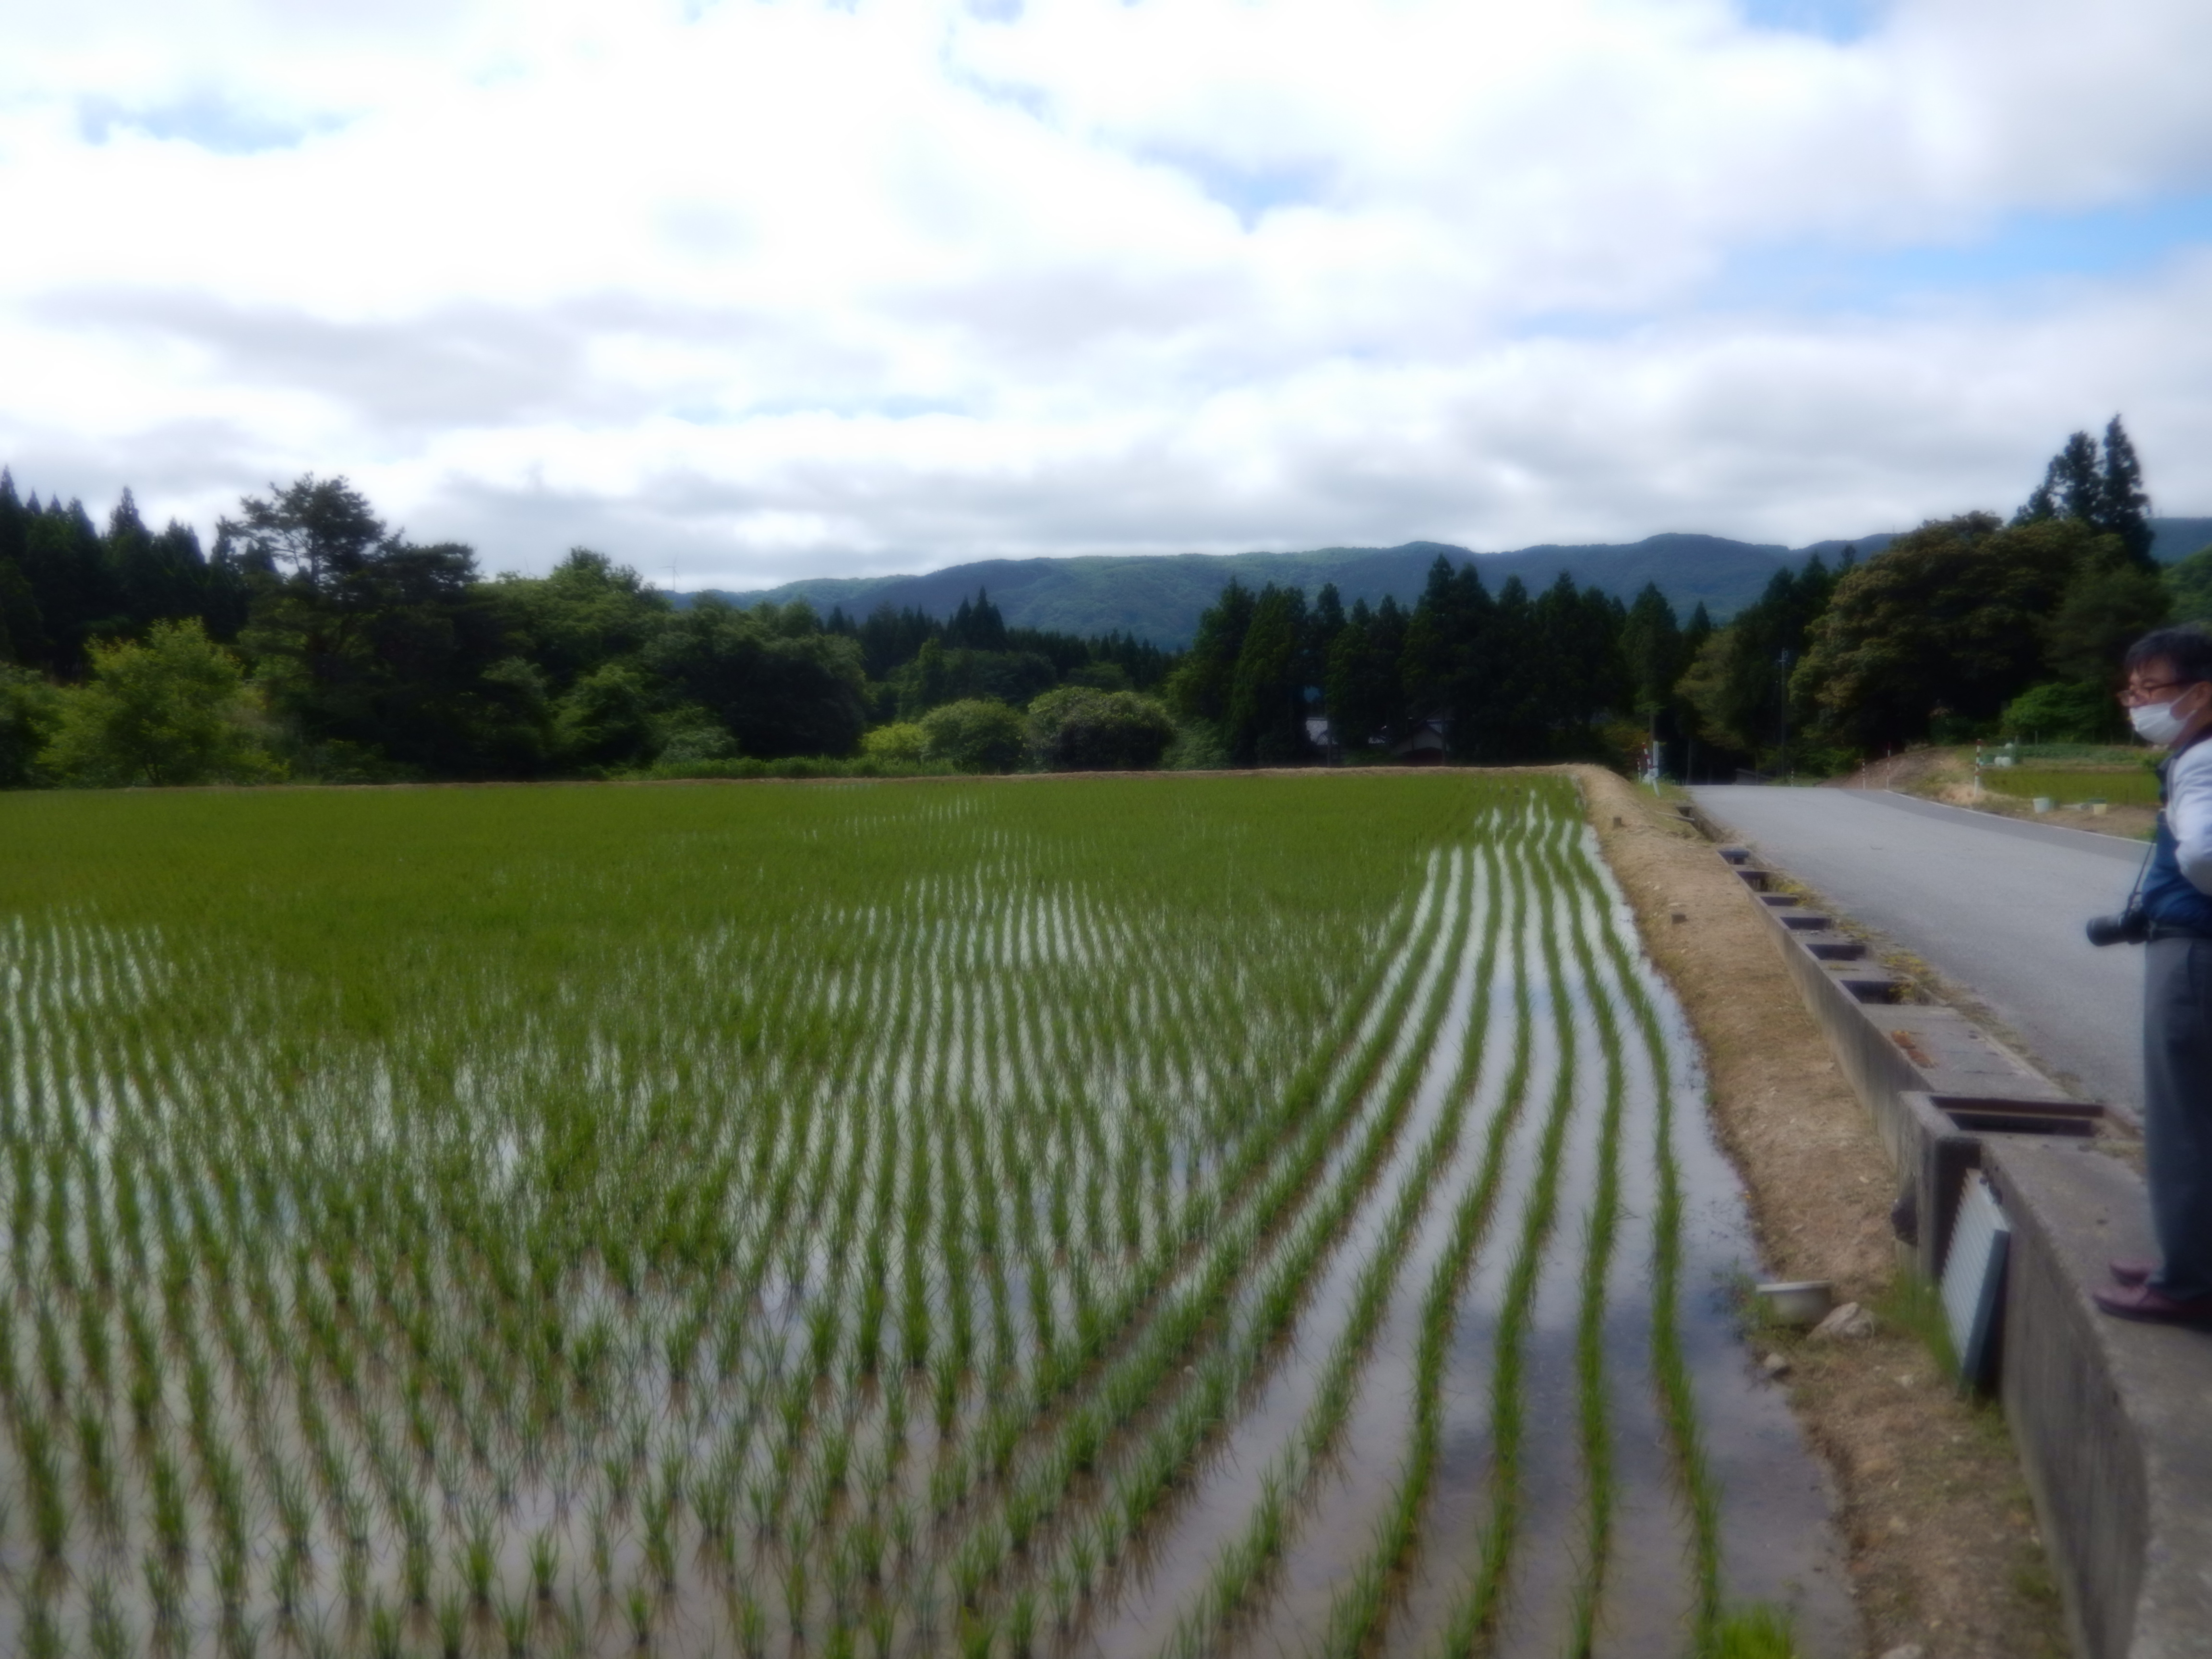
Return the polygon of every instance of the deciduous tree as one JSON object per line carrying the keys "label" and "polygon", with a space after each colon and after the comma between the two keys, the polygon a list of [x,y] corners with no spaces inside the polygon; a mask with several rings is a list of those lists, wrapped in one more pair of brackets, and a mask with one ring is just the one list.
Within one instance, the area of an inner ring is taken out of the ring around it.
{"label": "deciduous tree", "polygon": [[67,782],[101,787],[260,781],[277,775],[256,729],[258,708],[236,657],[209,640],[197,618],[154,623],[145,641],[91,646],[92,673],[88,684],[64,693],[53,734],[41,757],[44,766]]}

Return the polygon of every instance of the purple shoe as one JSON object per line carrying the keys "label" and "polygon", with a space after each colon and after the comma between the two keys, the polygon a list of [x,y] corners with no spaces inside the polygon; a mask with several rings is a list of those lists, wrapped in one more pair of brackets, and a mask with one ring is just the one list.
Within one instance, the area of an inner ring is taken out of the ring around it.
{"label": "purple shoe", "polygon": [[2118,1285],[2131,1288],[2142,1285],[2155,1273],[2160,1263],[2155,1259],[2121,1259],[2110,1263],[2111,1276]]}
{"label": "purple shoe", "polygon": [[2102,1310],[2115,1316],[2147,1322],[2191,1325],[2212,1324],[2212,1294],[2179,1300],[2145,1284],[2129,1288],[2093,1292],[2093,1299]]}

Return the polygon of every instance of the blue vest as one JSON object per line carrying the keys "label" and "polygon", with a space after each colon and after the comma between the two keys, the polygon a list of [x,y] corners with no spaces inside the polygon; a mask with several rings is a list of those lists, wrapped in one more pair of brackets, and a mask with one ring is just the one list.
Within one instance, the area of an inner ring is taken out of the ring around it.
{"label": "blue vest", "polygon": [[2181,872],[2178,859],[2178,844],[2164,810],[2166,771],[2171,757],[2160,766],[2161,809],[2157,822],[2154,849],[2141,889],[2140,906],[2153,922],[2212,937],[2212,897],[2199,890]]}

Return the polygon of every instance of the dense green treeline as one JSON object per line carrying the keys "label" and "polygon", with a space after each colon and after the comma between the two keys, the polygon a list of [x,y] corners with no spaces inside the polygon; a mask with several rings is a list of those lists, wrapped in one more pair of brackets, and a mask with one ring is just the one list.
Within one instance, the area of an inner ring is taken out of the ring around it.
{"label": "dense green treeline", "polygon": [[1701,607],[1684,622],[1655,585],[1626,605],[1565,574],[1539,592],[1438,556],[1416,602],[1342,605],[1336,588],[1228,585],[1180,657],[1121,634],[1091,638],[1011,626],[982,592],[941,621],[914,609],[821,617],[803,603],[742,609],[708,595],[681,605],[602,555],[579,548],[545,577],[480,576],[471,549],[392,533],[344,480],[306,477],[222,520],[211,553],[186,526],[149,531],[126,492],[101,532],[79,504],[23,501],[0,471],[0,787],[304,779],[333,781],[743,774],[763,769],[986,771],[1447,760],[1477,765],[1589,758],[1706,779],[1743,769],[1827,772],[1911,742],[2002,735],[2094,741],[2123,735],[2111,681],[2127,641],[2172,617],[2212,616],[2212,549],[2161,574],[2154,563],[2141,465],[2117,416],[2101,438],[2075,433],[2010,520],[1978,512],[1926,524],[1863,561],[1853,550],[1777,573],[1759,600],[1717,629]]}
{"label": "dense green treeline", "polygon": [[2154,564],[2140,463],[2117,416],[2101,439],[2076,432],[2009,522],[1982,512],[1927,524],[1863,561],[1855,550],[1777,573],[1759,600],[1717,629],[1700,607],[1685,623],[1654,585],[1626,605],[1567,576],[1533,595],[1516,578],[1489,592],[1474,568],[1437,560],[1415,605],[1342,607],[1331,586],[1310,602],[1297,588],[1231,586],[1202,619],[1194,646],[1167,687],[1177,711],[1210,735],[1223,762],[1239,765],[1405,757],[1491,763],[1595,757],[1624,765],[1647,751],[1668,775],[1709,778],[1747,769],[1829,771],[1911,742],[2010,733],[2090,740],[2124,733],[2111,688],[2126,643],[2173,615],[2212,617],[2212,549],[2162,574]]}
{"label": "dense green treeline", "polygon": [[1349,762],[1395,755],[1443,756],[1474,763],[1601,757],[1624,760],[1638,738],[1636,720],[1660,705],[1671,685],[1671,664],[1631,654],[1630,641],[1656,613],[1679,635],[1671,607],[1652,586],[1632,607],[1565,575],[1538,595],[1511,577],[1492,595],[1474,569],[1438,556],[1422,594],[1409,610],[1388,598],[1371,609],[1363,599],[1345,611],[1332,585],[1310,603],[1300,590],[1269,585],[1255,592],[1234,581],[1201,619],[1194,645],[1168,684],[1170,700],[1188,720],[1202,724],[1230,764],[1288,764],[1316,758],[1327,749]]}
{"label": "dense green treeline", "polygon": [[[1085,736],[1127,726],[1131,704],[1164,726],[1165,714],[1137,694],[1164,679],[1170,659],[1145,641],[1010,629],[982,593],[942,623],[913,611],[820,618],[803,604],[740,609],[709,597],[680,606],[605,556],[579,548],[545,577],[482,576],[467,546],[417,544],[391,530],[343,480],[308,478],[242,502],[208,555],[187,526],[149,532],[127,492],[101,532],[80,504],[24,501],[0,471],[0,785],[169,783],[281,777],[335,781],[610,775],[647,769],[708,771],[801,757],[859,757],[869,728],[927,720],[945,706],[978,704],[1016,727],[1017,764],[1036,748],[1046,764],[1086,764]],[[878,750],[878,764],[973,770],[974,756],[925,735],[917,744]],[[1035,735],[1023,710],[1048,693],[1068,692]]]}
{"label": "dense green treeline", "polygon": [[1824,772],[1918,741],[1956,742],[1991,736],[2092,742],[2124,738],[2126,728],[2112,695],[2121,655],[2129,641],[2172,617],[2205,614],[2186,604],[2195,560],[2162,574],[2154,562],[2141,465],[2118,416],[2101,440],[2077,431],[2051,462],[2045,478],[2008,520],[1978,512],[1925,524],[1864,562],[1778,574],[1762,599],[1712,635],[1692,656],[1678,689],[1690,735],[1706,744],[1706,763]]}

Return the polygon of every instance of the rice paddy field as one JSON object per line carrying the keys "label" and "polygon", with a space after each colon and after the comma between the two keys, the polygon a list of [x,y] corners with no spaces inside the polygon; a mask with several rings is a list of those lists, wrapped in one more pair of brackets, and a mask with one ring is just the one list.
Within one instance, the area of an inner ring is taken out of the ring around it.
{"label": "rice paddy field", "polygon": [[767,786],[23,794],[0,798],[0,1642],[15,1653],[1027,1655],[1704,1654],[1770,1615],[1795,1617],[1802,1651],[1838,1650],[1848,1618],[1819,1482],[1779,1402],[1752,1377],[1723,1292],[1752,1264],[1736,1187],[1707,1134],[1698,1059],[1563,776],[1438,775]]}
{"label": "rice paddy field", "polygon": [[2153,773],[2139,764],[2130,768],[2094,769],[2054,767],[1985,767],[1980,775],[1984,788],[2021,798],[2046,797],[2065,805],[2098,799],[2116,805],[2155,807],[2158,804],[2158,780]]}

